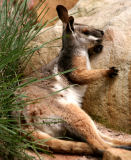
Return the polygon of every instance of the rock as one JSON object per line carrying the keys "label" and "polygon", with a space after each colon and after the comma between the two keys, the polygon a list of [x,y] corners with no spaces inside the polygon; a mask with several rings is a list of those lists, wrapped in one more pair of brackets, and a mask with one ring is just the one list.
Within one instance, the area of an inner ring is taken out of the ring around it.
{"label": "rock", "polygon": [[119,75],[114,79],[109,79],[99,80],[90,85],[89,86],[86,95],[84,105],[84,109],[95,119],[107,125],[116,129],[119,129],[124,131],[131,132],[131,115],[130,117],[131,109],[131,103],[130,99],[131,93],[131,47],[131,39],[129,35],[131,35],[131,1],[123,1],[119,0],[113,1],[114,0],[107,1],[109,0],[104,0],[98,1],[88,0],[85,6],[84,0],[81,7],[84,5],[85,7],[85,15],[89,12],[89,16],[80,18],[80,22],[86,22],[90,25],[101,28],[105,30],[104,49],[102,53],[92,58],[92,68],[97,69],[104,68],[108,68],[114,66],[119,69]]}
{"label": "rock", "polygon": [[120,149],[116,149],[113,148],[109,149],[106,151],[105,152],[103,158],[103,160],[131,160],[131,152],[129,151],[124,150]]}
{"label": "rock", "polygon": [[[41,152],[40,156],[41,160],[98,160],[95,158],[89,159],[84,156],[72,155],[67,155],[55,154],[51,155],[43,154]],[[35,158],[37,160],[39,160],[39,158],[34,152],[28,151],[26,153],[31,156]]]}
{"label": "rock", "polygon": [[60,39],[62,32],[62,26],[54,25],[56,26],[45,28],[41,31],[41,32],[29,45],[33,47],[43,45],[45,42],[45,44],[39,51],[35,52],[35,53],[31,58],[24,72],[25,75],[29,75],[31,72],[36,70],[42,66],[46,64],[58,55],[59,52],[61,48],[61,39]]}
{"label": "rock", "polygon": [[[104,79],[98,80],[89,85],[86,93],[83,107],[91,116],[93,118],[109,127],[112,127],[116,129],[131,132],[131,115],[130,117],[131,109],[131,44],[131,7],[131,1],[113,0],[80,0],[74,8],[70,12],[72,13],[78,11],[80,12],[75,15],[75,21],[81,23],[88,24],[105,31],[104,42],[103,41],[104,47],[103,52],[98,55],[95,55],[91,60],[91,64],[93,69],[99,69],[108,68],[114,66],[119,69],[119,74],[116,78],[112,79]],[[39,49],[39,53],[34,54],[30,62],[32,64],[27,66],[26,73],[27,74],[34,70],[42,65],[47,63],[56,56],[59,52],[61,44],[61,40],[57,40],[45,46],[46,48]],[[33,41],[31,45],[41,44],[47,41],[49,41],[61,36],[61,22],[59,21],[53,28],[45,32],[44,31],[49,28],[44,29],[42,33]]]}
{"label": "rock", "polygon": [[[63,5],[67,7],[69,9],[70,9],[79,1],[77,0],[69,0],[71,1],[65,0],[46,0],[41,6],[38,10],[37,13],[37,15],[40,15],[39,19],[38,20],[39,22],[45,13],[48,7],[49,9],[47,13],[44,17],[42,23],[43,25],[48,19],[49,21],[57,16],[56,11],[56,7],[59,3],[59,5]],[[30,0],[33,1],[33,6],[30,8],[35,8],[40,1],[41,0]],[[47,4],[47,7],[41,15],[41,11],[45,8],[45,7]],[[57,21],[54,21],[50,24],[53,24]]]}

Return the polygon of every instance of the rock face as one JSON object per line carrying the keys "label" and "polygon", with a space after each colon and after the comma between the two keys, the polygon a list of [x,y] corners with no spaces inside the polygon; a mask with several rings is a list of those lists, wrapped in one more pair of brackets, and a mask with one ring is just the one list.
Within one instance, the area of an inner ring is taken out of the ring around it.
{"label": "rock face", "polygon": [[109,150],[105,151],[103,158],[103,160],[131,160],[131,152],[129,151],[119,149],[115,149],[111,148],[113,149],[107,149]]}
{"label": "rock face", "polygon": [[[37,15],[40,15],[39,19],[38,20],[39,22],[45,13],[47,8],[49,8],[48,12],[44,17],[43,22],[42,20],[43,25],[47,20],[50,20],[56,17],[57,16],[56,11],[56,7],[59,3],[59,5],[63,5],[67,7],[69,9],[70,9],[79,1],[77,0],[69,0],[71,1],[65,0],[46,0],[41,6],[38,10],[37,13]],[[30,9],[35,8],[40,1],[40,0],[31,0],[30,5],[31,6]],[[46,8],[42,14],[41,13],[41,11],[45,8],[46,6]],[[56,22],[54,21],[50,24],[54,24]],[[42,0],[43,1],[45,0]]]}
{"label": "rock face", "polygon": [[[104,42],[103,41],[104,47],[103,52],[91,58],[91,64],[93,69],[99,68],[97,69],[108,68],[114,66],[119,69],[119,75],[114,79],[104,79],[96,81],[89,85],[86,94],[84,102],[84,109],[96,120],[103,123],[109,127],[113,127],[120,130],[131,132],[131,1],[129,0],[98,0],[80,0],[71,12],[80,11],[79,13],[74,16],[76,17],[75,21],[78,22],[94,26],[94,27],[102,29],[105,31]],[[39,52],[34,55],[30,61],[31,65],[27,65],[26,74],[29,74],[33,68],[33,70],[48,62],[56,56],[59,52],[61,44],[61,40],[57,40],[45,46],[45,48],[40,49]],[[61,36],[61,22],[59,22],[52,28],[45,32],[47,28],[43,30],[43,33],[34,40],[31,45],[38,45],[43,43],[54,39]]]}
{"label": "rock face", "polygon": [[[113,127],[117,129],[122,129],[123,131],[127,131],[131,132],[131,103],[130,99],[131,93],[131,47],[131,37],[130,39],[131,31],[131,1],[127,0],[128,1],[115,0],[117,1],[109,0],[111,1],[105,0],[98,1],[88,0],[87,3],[84,0],[81,4],[81,8],[84,7],[85,11],[85,16],[87,12],[88,13],[87,17],[81,17],[80,21],[86,22],[90,25],[97,26],[95,27],[101,28],[105,31],[104,48],[103,52],[99,55],[95,56],[92,60],[92,68],[107,68],[113,66],[117,67],[119,70],[119,74],[117,78],[112,80],[108,79],[100,80],[90,85],[89,86],[86,95],[84,105],[84,109],[94,118],[100,122],[104,123],[109,126]],[[84,13],[81,15],[84,16]]]}
{"label": "rock face", "polygon": [[[31,47],[40,46],[42,45],[44,46],[36,52],[35,53],[30,60],[26,68],[24,73],[25,75],[29,75],[31,72],[36,70],[42,66],[46,64],[58,55],[59,52],[61,48],[61,39],[62,30],[62,26],[60,26],[56,25],[56,26],[46,28],[41,31],[41,32],[30,44]],[[44,45],[42,44],[46,44]]]}

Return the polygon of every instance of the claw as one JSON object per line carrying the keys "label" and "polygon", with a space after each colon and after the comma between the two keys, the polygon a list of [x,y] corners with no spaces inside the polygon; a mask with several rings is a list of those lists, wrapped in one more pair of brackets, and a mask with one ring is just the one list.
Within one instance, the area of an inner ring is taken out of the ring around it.
{"label": "claw", "polygon": [[96,45],[94,48],[94,52],[96,53],[100,53],[102,51],[103,47],[103,45]]}
{"label": "claw", "polygon": [[113,78],[118,75],[119,70],[115,67],[111,67],[109,71],[109,77],[112,78]]}

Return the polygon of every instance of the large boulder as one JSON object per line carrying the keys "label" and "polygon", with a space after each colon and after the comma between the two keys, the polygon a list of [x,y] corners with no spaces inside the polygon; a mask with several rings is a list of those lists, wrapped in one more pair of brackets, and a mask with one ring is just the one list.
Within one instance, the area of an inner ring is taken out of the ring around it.
{"label": "large boulder", "polygon": [[[80,11],[74,16],[76,17],[75,21],[78,22],[94,26],[94,27],[102,29],[105,31],[104,42],[103,41],[104,47],[103,52],[91,58],[91,64],[93,69],[99,68],[97,69],[108,68],[114,66],[119,69],[119,75],[114,79],[102,79],[95,82],[89,85],[86,94],[83,107],[94,119],[102,123],[103,123],[109,127],[113,127],[120,130],[131,132],[131,78],[131,0],[94,0],[80,0],[70,13]],[[26,74],[28,74],[34,69],[38,68],[42,65],[47,63],[58,54],[61,47],[61,40],[57,40],[45,46],[45,48],[40,49],[39,52],[34,55],[30,61],[31,65],[28,65]],[[61,36],[61,22],[58,22],[54,27],[45,32],[45,28],[41,33],[31,45],[41,44],[47,41],[49,41]]]}
{"label": "large boulder", "polygon": [[[71,1],[67,0],[45,0],[47,1],[43,0],[41,1],[44,2],[37,11],[37,15],[40,15],[38,19],[38,21],[41,21],[41,19],[43,16],[44,14],[44,17],[42,21],[42,25],[43,24],[48,20],[49,21],[57,16],[56,10],[56,6],[58,5],[62,5],[66,6],[67,9],[71,9],[78,1],[79,0],[69,0]],[[29,8],[31,9],[36,7],[40,1],[41,0],[30,0],[29,4]],[[53,20],[50,24],[50,25],[55,23],[56,21]],[[44,12],[42,14],[42,12],[44,8]],[[45,14],[47,10],[48,10],[47,14]]]}
{"label": "large boulder", "polygon": [[46,28],[44,28],[41,32],[30,44],[31,47],[40,46],[42,45],[42,48],[41,48],[37,51],[35,53],[31,58],[24,72],[24,73],[26,76],[30,74],[32,71],[36,71],[37,69],[51,61],[51,60],[57,56],[59,52],[61,47],[61,42],[62,26],[56,25],[55,26]]}
{"label": "large boulder", "polygon": [[85,9],[85,16],[87,12],[90,14],[85,17],[80,18],[80,22],[85,22],[91,25],[101,28],[105,31],[104,48],[103,52],[99,55],[92,58],[92,68],[108,68],[115,65],[119,70],[119,75],[114,79],[107,79],[99,80],[90,85],[89,86],[86,95],[84,103],[84,109],[95,119],[111,127],[125,131],[131,132],[131,91],[131,35],[131,0],[124,1],[120,0],[112,1],[114,0],[102,0],[98,1],[88,0],[87,2],[83,1],[80,6]]}

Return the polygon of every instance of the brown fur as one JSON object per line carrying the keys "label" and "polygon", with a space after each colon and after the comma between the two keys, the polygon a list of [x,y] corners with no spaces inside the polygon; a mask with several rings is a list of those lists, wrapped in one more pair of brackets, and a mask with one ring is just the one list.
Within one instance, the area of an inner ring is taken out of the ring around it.
{"label": "brown fur", "polygon": [[[47,134],[43,132],[41,132],[37,130],[36,130],[32,132],[32,136],[35,138],[33,139],[37,141],[40,140],[48,140],[45,143],[45,149],[48,149],[56,151],[55,152],[62,153],[77,154],[75,153],[80,154],[91,154],[89,155],[93,154],[93,152],[89,146],[88,144],[81,142],[67,141],[54,138]],[[43,147],[43,145],[40,146]],[[29,133],[29,130],[28,131]]]}
{"label": "brown fur", "polygon": [[93,82],[93,81],[105,76],[106,77],[108,76],[109,72],[109,70],[107,69],[103,69],[91,70],[87,70],[86,67],[86,61],[85,57],[79,56],[75,57],[73,59],[73,68],[74,68],[78,69],[74,71],[71,73],[71,76],[74,82],[81,84],[87,84]]}

